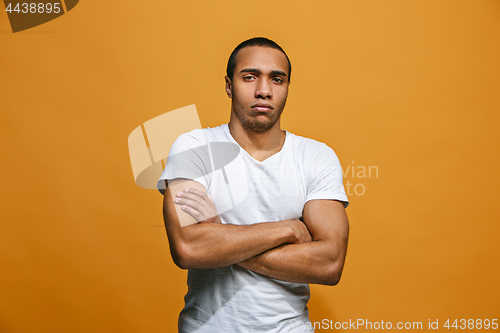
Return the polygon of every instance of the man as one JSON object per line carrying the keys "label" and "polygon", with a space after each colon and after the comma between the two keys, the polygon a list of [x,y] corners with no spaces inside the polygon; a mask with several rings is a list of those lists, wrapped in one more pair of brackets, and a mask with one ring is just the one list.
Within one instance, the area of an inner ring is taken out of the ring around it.
{"label": "man", "polygon": [[341,165],[333,150],[324,144],[280,130],[280,116],[285,106],[290,81],[291,65],[284,51],[275,43],[265,38],[254,38],[240,44],[233,52],[228,63],[226,79],[226,91],[231,101],[230,122],[219,127],[197,130],[181,135],[171,148],[166,168],[160,178],[158,187],[164,194],[164,219],[173,260],[181,269],[188,269],[188,291],[179,320],[179,332],[306,332],[310,326],[308,315],[309,283],[335,285],[339,282],[345,259],[348,237],[348,220],[345,212],[348,202],[343,186]]}

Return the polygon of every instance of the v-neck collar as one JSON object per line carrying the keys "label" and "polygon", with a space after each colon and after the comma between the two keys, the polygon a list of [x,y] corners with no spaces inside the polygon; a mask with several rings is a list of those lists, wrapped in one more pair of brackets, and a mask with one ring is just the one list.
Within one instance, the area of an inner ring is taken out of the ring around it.
{"label": "v-neck collar", "polygon": [[259,161],[252,157],[246,150],[242,148],[239,144],[234,138],[230,132],[228,125],[228,123],[222,125],[225,132],[227,136],[233,143],[237,144],[240,149],[253,161],[258,164],[266,164],[275,159],[277,155],[278,156],[281,155],[287,145],[288,141],[290,141],[289,134],[289,132],[285,130],[285,140],[280,150],[274,154],[268,157],[262,161]]}

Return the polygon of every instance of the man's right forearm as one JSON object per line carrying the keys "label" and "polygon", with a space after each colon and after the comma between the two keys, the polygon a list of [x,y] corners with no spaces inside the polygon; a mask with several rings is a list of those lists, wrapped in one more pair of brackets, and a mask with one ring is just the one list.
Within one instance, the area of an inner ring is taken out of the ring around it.
{"label": "man's right forearm", "polygon": [[[305,225],[300,220],[289,220],[259,223],[247,225],[222,224],[219,218],[209,219],[211,209],[215,213],[213,203],[204,190],[203,186],[193,181],[187,180],[171,181],[165,193],[163,209],[165,225],[170,245],[170,249],[174,262],[180,267],[186,269],[194,268],[203,269],[215,268],[228,266],[242,261],[283,244],[290,243],[300,243],[310,241],[311,237]],[[198,209],[204,213],[200,216],[193,214],[196,218],[188,214],[187,204]],[[174,200],[175,195],[179,199],[179,192],[183,200]],[[204,223],[209,220],[213,220],[218,223]]]}
{"label": "man's right forearm", "polygon": [[208,269],[228,266],[249,258],[285,243],[297,243],[297,238],[293,230],[293,220],[259,223],[251,225],[238,225],[207,223],[201,223],[175,228],[167,225],[167,232],[174,261],[178,266],[184,269],[196,268],[201,269]]}

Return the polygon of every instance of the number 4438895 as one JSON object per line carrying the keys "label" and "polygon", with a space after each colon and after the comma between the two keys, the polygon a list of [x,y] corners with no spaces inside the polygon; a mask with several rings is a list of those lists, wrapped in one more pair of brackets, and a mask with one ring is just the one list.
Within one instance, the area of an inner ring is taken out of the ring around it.
{"label": "number 4438895", "polygon": [[60,13],[61,11],[60,3],[37,3],[31,2],[33,3],[17,3],[13,9],[11,3],[7,6],[6,11],[10,13],[14,12],[19,13]]}
{"label": "number 4438895", "polygon": [[443,326],[449,329],[451,328],[460,329],[498,329],[498,319],[475,319],[477,320],[471,319],[455,319],[450,325],[450,320],[449,318]]}

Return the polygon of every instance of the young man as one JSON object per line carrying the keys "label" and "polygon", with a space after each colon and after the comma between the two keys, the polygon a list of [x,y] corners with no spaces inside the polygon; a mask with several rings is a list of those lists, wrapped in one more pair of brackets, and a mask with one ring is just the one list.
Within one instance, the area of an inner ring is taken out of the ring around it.
{"label": "young man", "polygon": [[309,283],[336,285],[340,278],[346,254],[349,228],[345,210],[348,200],[344,190],[341,167],[335,152],[325,144],[280,130],[280,116],[285,106],[290,81],[291,65],[284,51],[275,43],[265,38],[254,38],[240,44],[233,52],[228,62],[225,91],[232,100],[230,122],[219,127],[197,130],[181,135],[171,148],[166,167],[160,179],[158,188],[164,193],[164,219],[173,260],[181,269],[188,269],[188,290],[179,320],[179,332],[307,332],[310,324],[308,316]]}

